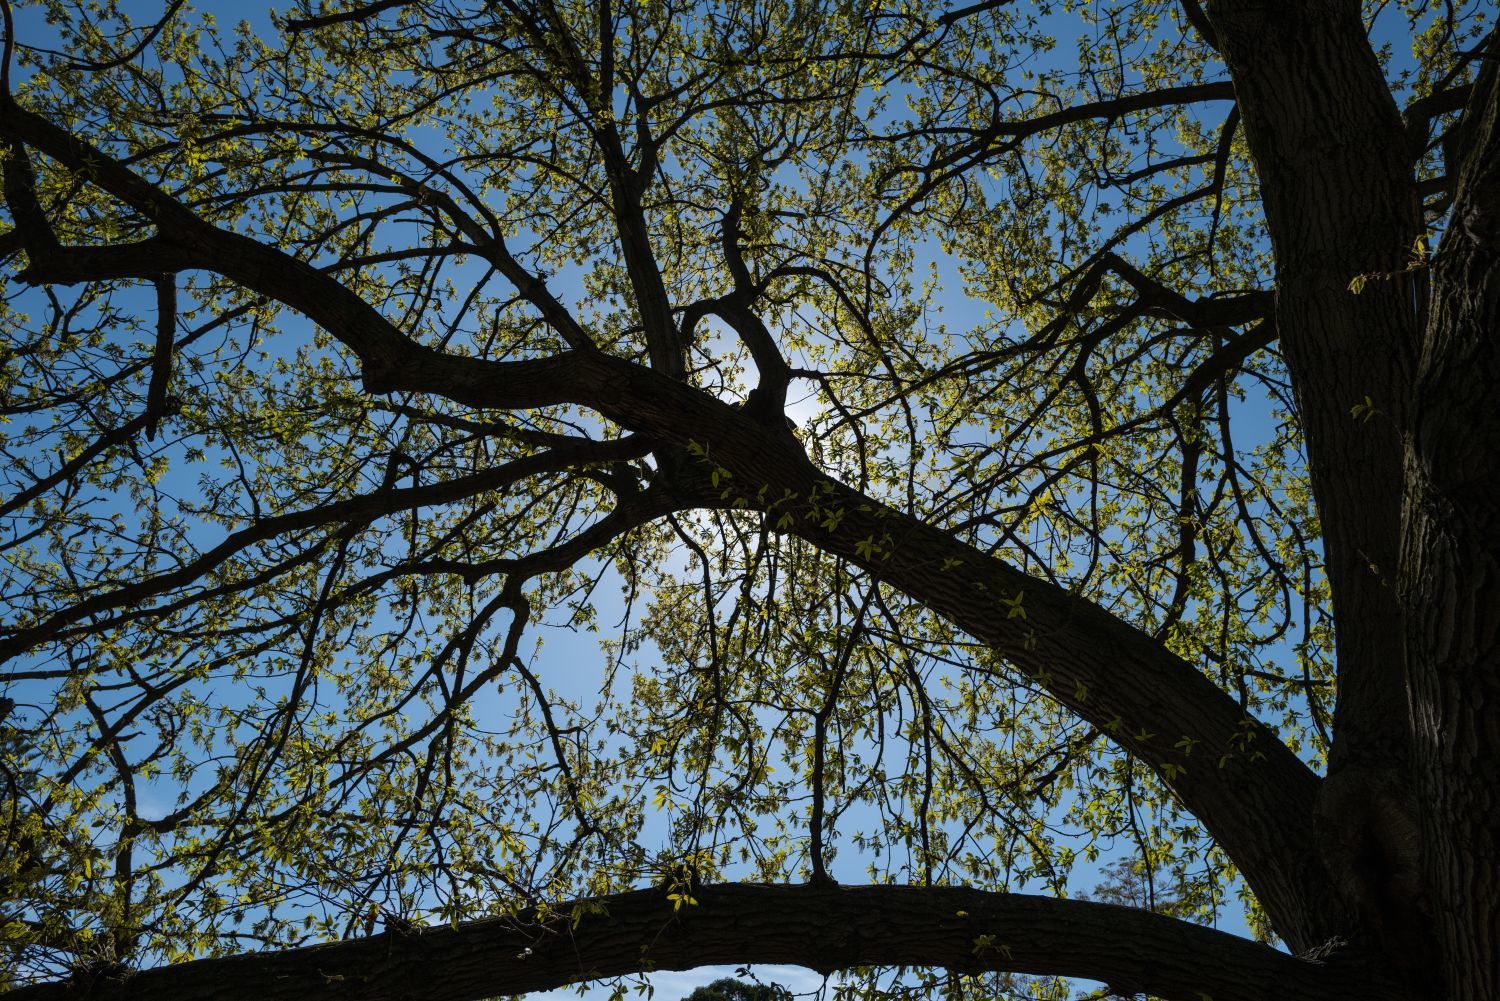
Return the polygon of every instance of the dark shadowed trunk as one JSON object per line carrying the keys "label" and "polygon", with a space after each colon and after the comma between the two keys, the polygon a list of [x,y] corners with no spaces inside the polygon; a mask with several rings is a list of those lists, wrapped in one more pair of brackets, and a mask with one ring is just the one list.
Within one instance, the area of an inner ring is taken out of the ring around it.
{"label": "dark shadowed trunk", "polygon": [[1495,780],[1500,755],[1500,410],[1500,140],[1500,73],[1492,60],[1482,73],[1464,122],[1468,153],[1458,183],[1453,216],[1433,262],[1433,308],[1423,347],[1406,449],[1407,477],[1402,592],[1406,608],[1418,784],[1424,811],[1426,887],[1451,998],[1491,999],[1500,996],[1500,809]]}
{"label": "dark shadowed trunk", "polygon": [[1232,75],[1258,173],[1277,267],[1277,320],[1304,427],[1337,621],[1338,705],[1330,766],[1319,813],[1320,847],[1344,898],[1352,935],[1415,983],[1446,983],[1449,998],[1494,997],[1496,970],[1497,814],[1492,781],[1479,779],[1500,753],[1496,644],[1500,607],[1496,505],[1500,426],[1495,414],[1497,289],[1496,250],[1500,231],[1493,81],[1469,108],[1469,155],[1451,229],[1431,271],[1430,318],[1418,238],[1422,231],[1411,142],[1366,37],[1358,3],[1281,4],[1220,2],[1209,6]]}
{"label": "dark shadowed trunk", "polygon": [[1320,517],[1337,627],[1338,698],[1329,770],[1319,814],[1320,849],[1350,912],[1345,932],[1384,948],[1406,947],[1423,923],[1398,875],[1411,868],[1407,709],[1400,610],[1396,594],[1402,473],[1400,435],[1416,348],[1418,311],[1405,269],[1420,228],[1420,209],[1404,125],[1369,46],[1357,3],[1223,4],[1210,5],[1258,170],[1277,271],[1277,320],[1303,426]]}

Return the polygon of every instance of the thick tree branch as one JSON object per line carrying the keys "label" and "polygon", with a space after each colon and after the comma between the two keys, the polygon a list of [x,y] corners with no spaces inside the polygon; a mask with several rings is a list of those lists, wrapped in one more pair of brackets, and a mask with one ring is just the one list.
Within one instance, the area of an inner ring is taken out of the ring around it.
{"label": "thick tree branch", "polygon": [[1181,0],[1181,5],[1185,18],[1198,34],[1204,42],[1217,52],[1219,48],[1216,32],[1198,0]]}
{"label": "thick tree branch", "polygon": [[1255,291],[1228,297],[1190,299],[1145,274],[1114,252],[1109,252],[1101,259],[1100,267],[1113,272],[1132,286],[1139,295],[1143,304],[1154,307],[1196,327],[1220,327],[1251,322],[1269,315],[1274,308],[1274,296],[1271,292]]}
{"label": "thick tree branch", "polygon": [[152,359],[152,372],[147,392],[146,411],[149,421],[146,430],[147,440],[154,439],[158,422],[172,410],[168,394],[172,374],[175,331],[177,320],[176,274],[166,273],[155,278],[157,306],[157,337]]}
{"label": "thick tree branch", "polygon": [[1459,111],[1464,108],[1472,90],[1472,84],[1465,83],[1428,94],[1409,103],[1402,113],[1406,127],[1413,157],[1419,159],[1429,147],[1432,120],[1443,115]]}
{"label": "thick tree branch", "polygon": [[345,11],[315,15],[305,18],[288,18],[283,22],[287,31],[298,32],[345,23],[358,22],[372,18],[385,11],[411,5],[417,0],[378,0],[372,3],[361,5]]}
{"label": "thick tree branch", "polygon": [[294,950],[204,960],[142,972],[24,988],[8,996],[18,1001],[158,999],[162,1001],[274,1001],[315,997],[329,1001],[459,1001],[557,988],[583,980],[712,964],[795,964],[826,972],[858,966],[909,966],[1070,976],[1104,981],[1121,994],[1147,993],[1172,1001],[1258,1001],[1289,996],[1304,1001],[1381,1001],[1405,997],[1400,991],[1355,969],[1297,959],[1247,940],[1143,911],[1111,905],[952,887],[740,885],[704,886],[693,891],[697,904],[676,909],[661,888],[556,904],[545,917],[530,909],[513,918],[494,918],[451,927],[388,931],[378,936]]}

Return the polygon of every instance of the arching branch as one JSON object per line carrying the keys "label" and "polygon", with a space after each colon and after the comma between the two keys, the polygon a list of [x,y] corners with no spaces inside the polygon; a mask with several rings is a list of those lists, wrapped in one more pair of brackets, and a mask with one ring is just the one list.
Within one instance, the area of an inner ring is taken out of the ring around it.
{"label": "arching branch", "polygon": [[1406,996],[1388,983],[1335,964],[1301,960],[1226,933],[1115,905],[945,887],[730,884],[696,888],[693,905],[675,909],[662,888],[555,904],[543,917],[535,909],[452,927],[392,930],[377,936],[287,951],[211,959],[148,971],[26,988],[9,995],[16,1001],[60,1001],[87,996],[92,1001],[203,999],[226,1001],[436,999],[456,1001],[558,988],[583,980],[711,964],[789,963],[827,972],[858,966],[925,966],[975,973],[1001,971],[1072,976],[1102,981],[1121,994],[1146,993],[1172,1001],[1261,1001],[1269,997],[1293,997],[1307,1001],[1378,1001]]}

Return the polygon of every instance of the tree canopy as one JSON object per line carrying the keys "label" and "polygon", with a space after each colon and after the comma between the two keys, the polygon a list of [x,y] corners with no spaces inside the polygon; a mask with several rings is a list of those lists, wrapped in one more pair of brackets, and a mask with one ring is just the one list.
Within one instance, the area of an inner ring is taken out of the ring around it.
{"label": "tree canopy", "polygon": [[788,996],[787,990],[779,985],[750,982],[732,978],[720,978],[703,987],[697,988],[688,995],[688,1001],[780,1001]]}
{"label": "tree canopy", "polygon": [[[1500,997],[1500,783],[1484,762],[1500,751],[1500,423],[1487,388],[1500,379],[1500,86],[1492,9],[1481,3],[833,0],[295,0],[233,25],[184,0],[3,0],[3,226],[0,710],[0,982],[28,997],[476,998],[709,963],[800,963],[866,991],[1068,997],[1070,977],[1169,998]],[[1114,887],[1079,899],[1107,864]]]}

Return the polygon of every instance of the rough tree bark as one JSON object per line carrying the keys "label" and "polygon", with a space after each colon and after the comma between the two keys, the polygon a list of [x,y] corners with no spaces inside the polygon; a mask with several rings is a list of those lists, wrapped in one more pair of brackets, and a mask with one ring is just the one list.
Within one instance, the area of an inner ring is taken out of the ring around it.
{"label": "rough tree bark", "polygon": [[1320,847],[1344,899],[1354,933],[1415,984],[1443,984],[1448,998],[1492,998],[1500,988],[1498,801],[1485,765],[1500,749],[1496,625],[1500,602],[1494,497],[1500,463],[1500,424],[1489,396],[1497,375],[1497,245],[1500,189],[1493,43],[1465,119],[1469,153],[1457,181],[1452,221],[1428,274],[1422,264],[1422,220],[1410,139],[1368,41],[1357,2],[1245,3],[1222,0],[1207,8],[1229,67],[1257,169],[1277,268],[1277,321],[1307,443],[1337,621],[1338,699],[1334,739],[1319,817]]}
{"label": "rough tree bark", "polygon": [[[1222,53],[1228,63],[1257,172],[1276,265],[1277,325],[1296,396],[1319,513],[1336,621],[1338,689],[1329,771],[1318,812],[1320,852],[1337,882],[1352,927],[1363,927],[1389,955],[1403,957],[1426,936],[1425,921],[1406,875],[1413,867],[1404,643],[1396,589],[1402,481],[1400,436],[1415,353],[1417,309],[1404,269],[1421,228],[1421,212],[1405,127],[1365,35],[1358,3],[1220,3],[1208,5]],[[1357,276],[1400,275],[1368,279],[1358,295],[1350,287]]]}
{"label": "rough tree bark", "polygon": [[1406,482],[1401,593],[1407,612],[1407,652],[1411,675],[1415,754],[1424,839],[1423,888],[1434,921],[1449,997],[1484,999],[1500,997],[1500,794],[1495,779],[1500,753],[1500,419],[1495,392],[1500,383],[1500,62],[1500,48],[1492,44],[1488,63],[1475,88],[1465,123],[1467,155],[1458,178],[1454,214],[1433,261],[1433,305],[1422,348],[1406,442]]}

